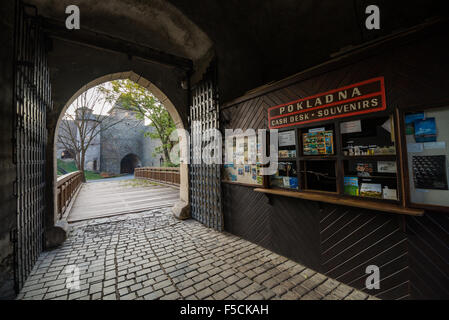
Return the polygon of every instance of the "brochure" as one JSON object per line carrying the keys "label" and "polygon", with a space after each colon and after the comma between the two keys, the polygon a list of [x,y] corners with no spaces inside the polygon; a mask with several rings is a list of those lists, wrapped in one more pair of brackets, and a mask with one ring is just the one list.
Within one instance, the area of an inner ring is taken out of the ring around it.
{"label": "brochure", "polygon": [[435,142],[437,136],[435,118],[428,118],[424,120],[416,120],[414,124],[415,130],[415,141],[418,142]]}
{"label": "brochure", "polygon": [[382,198],[382,191],[381,184],[366,183],[362,183],[361,186],[360,190],[360,194],[361,196],[378,198]]}
{"label": "brochure", "polygon": [[344,177],[344,193],[346,194],[355,196],[359,196],[359,190],[358,177]]}

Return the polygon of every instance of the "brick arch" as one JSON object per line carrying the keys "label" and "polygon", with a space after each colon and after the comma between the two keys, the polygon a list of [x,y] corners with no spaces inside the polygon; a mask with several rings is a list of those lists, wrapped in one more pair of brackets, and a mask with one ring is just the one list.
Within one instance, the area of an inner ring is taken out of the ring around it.
{"label": "brick arch", "polygon": [[[149,91],[162,103],[169,113],[173,120],[177,129],[181,154],[188,154],[188,135],[182,118],[178,110],[166,94],[155,85],[145,78],[132,71],[123,72],[110,74],[99,77],[91,81],[77,90],[70,98],[60,110],[55,127],[55,133],[53,137],[53,146],[57,145],[57,132],[63,116],[71,104],[84,92],[103,83],[118,80],[123,80],[128,79],[140,85]],[[181,161],[180,168],[180,202],[174,208],[174,214],[179,217],[189,215],[189,185],[188,164]],[[53,196],[54,203],[56,203],[57,192],[56,188],[57,174],[57,163],[56,148],[53,148]],[[47,219],[57,221],[56,205],[53,205],[53,212],[48,212],[54,216]]]}

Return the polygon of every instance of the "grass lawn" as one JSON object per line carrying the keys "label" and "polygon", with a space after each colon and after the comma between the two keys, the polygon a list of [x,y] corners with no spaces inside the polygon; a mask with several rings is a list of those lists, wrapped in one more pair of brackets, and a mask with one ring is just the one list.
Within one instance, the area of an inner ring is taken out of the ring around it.
{"label": "grass lawn", "polygon": [[[59,169],[61,168],[66,171],[67,171],[67,173],[73,172],[78,170],[74,161],[64,161],[60,159],[57,159],[58,173],[56,174],[61,175],[65,174]],[[85,170],[84,172],[85,174],[86,180],[92,180],[103,179],[103,177],[98,173],[90,171]]]}
{"label": "grass lawn", "polygon": [[131,179],[129,180],[125,180],[120,182],[120,184],[124,186],[137,187],[142,187],[154,185],[160,185],[158,183],[144,179]]}
{"label": "grass lawn", "polygon": [[60,159],[57,159],[58,175],[60,175],[65,174],[59,169],[62,169],[68,172],[68,173],[73,172],[78,170],[74,161],[64,161]]}
{"label": "grass lawn", "polygon": [[104,177],[103,177],[98,173],[93,172],[91,171],[87,171],[85,170],[84,172],[86,180],[91,180],[104,179]]}

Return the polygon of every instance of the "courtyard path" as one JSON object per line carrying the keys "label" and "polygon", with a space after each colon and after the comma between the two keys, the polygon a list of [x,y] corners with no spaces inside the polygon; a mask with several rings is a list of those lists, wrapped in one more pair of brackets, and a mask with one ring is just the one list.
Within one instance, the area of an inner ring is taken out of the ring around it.
{"label": "courtyard path", "polygon": [[[18,297],[20,299],[94,300],[99,299],[109,300],[184,299],[188,300],[207,299],[251,299],[372,299],[375,298],[312,270],[252,243],[227,233],[214,231],[191,219],[183,221],[175,220],[169,209],[165,207],[144,212],[84,221],[71,224],[71,230],[68,238],[62,246],[54,250],[45,252],[41,255]],[[79,287],[67,286],[75,266],[79,272]]]}
{"label": "courtyard path", "polygon": [[128,213],[140,212],[154,208],[173,206],[179,199],[179,188],[158,185],[145,180],[130,179],[132,180],[109,180],[93,183],[84,183],[71,209],[67,219],[69,223],[95,218],[118,215]]}

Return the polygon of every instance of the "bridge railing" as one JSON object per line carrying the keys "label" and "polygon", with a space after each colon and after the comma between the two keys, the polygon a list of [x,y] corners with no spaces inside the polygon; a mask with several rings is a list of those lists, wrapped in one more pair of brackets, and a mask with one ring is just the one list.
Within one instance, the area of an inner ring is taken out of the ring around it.
{"label": "bridge railing", "polygon": [[76,171],[61,176],[57,178],[57,213],[61,219],[67,208],[70,202],[78,189],[82,183],[82,171]]}
{"label": "bridge railing", "polygon": [[140,168],[135,168],[134,172],[135,178],[143,178],[158,182],[160,182],[177,186],[181,185],[180,184],[180,175],[179,168],[167,167],[142,167]]}

